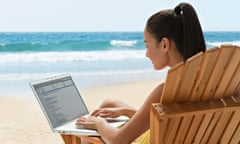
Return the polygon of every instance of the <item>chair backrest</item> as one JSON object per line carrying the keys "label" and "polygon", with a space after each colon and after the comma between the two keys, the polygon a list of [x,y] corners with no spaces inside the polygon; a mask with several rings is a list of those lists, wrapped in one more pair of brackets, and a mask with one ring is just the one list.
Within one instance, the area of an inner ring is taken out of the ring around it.
{"label": "chair backrest", "polygon": [[162,103],[166,103],[190,101],[203,101],[213,99],[217,99],[232,95],[237,92],[240,88],[240,47],[236,46],[228,45],[230,46],[224,45],[217,48],[213,48],[209,49],[204,53],[200,53],[190,58],[184,63],[180,63],[174,67],[169,70],[167,76],[162,96],[160,102]]}
{"label": "chair backrest", "polygon": [[[167,76],[160,103],[153,105],[151,112],[150,128],[151,138],[151,142],[154,144],[169,143],[167,144],[176,143],[208,143],[212,144],[217,143],[240,143],[240,108],[239,104],[240,100],[232,100],[232,96],[237,95],[240,89],[240,46],[224,45],[219,47],[208,49],[205,53],[200,53],[190,58],[184,63],[180,63],[169,70]],[[213,102],[214,99],[218,102]],[[219,106],[219,99],[221,103]]]}

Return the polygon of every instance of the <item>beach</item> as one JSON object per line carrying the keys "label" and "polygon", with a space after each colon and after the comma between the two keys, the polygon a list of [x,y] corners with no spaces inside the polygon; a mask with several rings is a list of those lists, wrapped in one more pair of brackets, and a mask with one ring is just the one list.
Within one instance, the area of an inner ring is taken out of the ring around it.
{"label": "beach", "polygon": [[[0,103],[1,107],[0,112],[1,117],[0,122],[0,136],[1,144],[16,144],[14,143],[23,144],[64,144],[59,134],[53,133],[50,128],[45,117],[44,116],[36,99],[32,96],[33,97],[20,96],[16,92],[15,96],[5,97],[4,96],[0,97]],[[137,108],[141,105],[144,100],[150,93],[161,81],[160,79],[153,80],[135,81],[116,84],[101,86],[94,87],[90,88],[80,89],[80,92],[82,96],[90,111],[91,111],[98,107],[101,102],[105,99],[112,98],[121,100]]]}
{"label": "beach", "polygon": [[[0,88],[1,92],[0,99],[0,136],[1,144],[39,144],[61,144],[63,142],[59,134],[54,134],[51,130],[29,85],[30,82],[59,75],[67,74],[71,75],[90,111],[98,107],[103,100],[109,98],[119,99],[135,107],[139,107],[146,97],[166,76],[168,68],[158,71],[154,70],[151,62],[146,56],[146,49],[143,37],[143,32],[28,32],[24,33],[12,32],[0,32]],[[224,43],[240,45],[240,32],[204,32],[207,48],[214,47]]]}
{"label": "beach", "polygon": [[64,143],[59,135],[52,132],[29,85],[30,82],[47,78],[59,75],[67,74],[71,75],[90,111],[98,107],[103,100],[109,98],[119,99],[133,106],[138,107],[150,92],[163,77],[165,77],[166,69],[160,72],[156,71],[152,68],[152,64],[145,55],[145,45],[143,41],[143,32],[61,32],[57,33],[53,32],[7,33],[2,32],[0,35],[0,86],[1,93],[0,98],[0,116],[0,136],[1,144],[39,144],[59,144]]}

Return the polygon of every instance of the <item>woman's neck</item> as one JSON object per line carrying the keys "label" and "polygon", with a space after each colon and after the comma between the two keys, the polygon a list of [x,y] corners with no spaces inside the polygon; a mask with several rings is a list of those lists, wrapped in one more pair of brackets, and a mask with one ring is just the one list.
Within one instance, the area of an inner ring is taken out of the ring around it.
{"label": "woman's neck", "polygon": [[176,47],[174,43],[170,44],[172,45],[172,47],[169,53],[169,66],[171,67],[183,61],[184,61],[184,59],[182,55],[180,53]]}

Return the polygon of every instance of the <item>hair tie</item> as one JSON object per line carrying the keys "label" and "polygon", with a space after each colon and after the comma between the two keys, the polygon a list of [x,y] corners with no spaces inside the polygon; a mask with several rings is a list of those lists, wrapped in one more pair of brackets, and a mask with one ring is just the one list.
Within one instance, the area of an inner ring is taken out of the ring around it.
{"label": "hair tie", "polygon": [[183,15],[183,13],[182,6],[179,6],[175,7],[174,12],[175,10],[176,15]]}

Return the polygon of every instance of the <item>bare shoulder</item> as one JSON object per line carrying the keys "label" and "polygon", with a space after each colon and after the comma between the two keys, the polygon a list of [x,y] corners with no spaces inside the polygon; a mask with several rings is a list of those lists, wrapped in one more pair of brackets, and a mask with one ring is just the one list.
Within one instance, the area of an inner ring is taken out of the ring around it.
{"label": "bare shoulder", "polygon": [[162,93],[164,86],[164,82],[160,83],[153,91],[153,93],[157,93],[161,92]]}
{"label": "bare shoulder", "polygon": [[162,94],[164,86],[164,83],[162,83],[158,85],[151,93],[149,98],[151,99],[151,102],[159,102],[160,100],[160,98]]}

